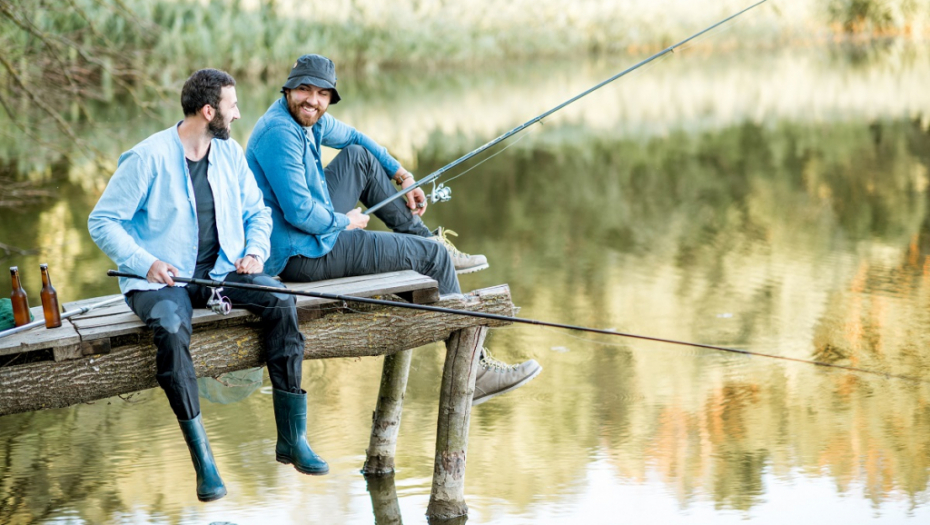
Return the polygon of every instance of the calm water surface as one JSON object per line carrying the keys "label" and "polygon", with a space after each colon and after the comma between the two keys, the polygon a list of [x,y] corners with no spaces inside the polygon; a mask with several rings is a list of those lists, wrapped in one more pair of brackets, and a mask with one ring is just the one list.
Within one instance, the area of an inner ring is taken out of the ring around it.
{"label": "calm water surface", "polygon": [[[454,184],[454,201],[430,207],[429,222],[457,230],[462,250],[487,254],[492,268],[461,279],[465,290],[509,282],[520,316],[695,341],[930,379],[930,209],[928,203],[930,64],[925,50],[891,46],[866,49],[788,49],[761,55],[685,53],[622,81],[566,111]],[[476,408],[472,418],[466,491],[471,523],[922,523],[930,521],[930,388],[925,384],[688,348],[520,326],[493,330],[488,346],[503,360],[538,359],[546,371],[526,387]],[[157,389],[87,405],[0,418],[0,523],[422,523],[429,495],[443,347],[435,344],[415,352],[400,435],[396,477],[369,486],[360,474],[382,362],[375,358],[304,363],[311,445],[332,465],[328,477],[305,477],[273,460],[275,428],[268,384],[240,402],[203,404],[204,420],[230,496],[209,505],[196,502],[191,461],[165,397]],[[631,56],[600,62],[500,67],[493,73],[407,72],[346,79],[344,99],[331,113],[369,132],[423,175],[633,62]],[[37,253],[7,255],[1,262],[23,268],[30,297],[38,298],[38,262],[48,262],[64,301],[117,291],[103,271],[113,266],[86,236],[86,218],[110,173],[93,162],[61,159],[23,139],[0,148],[6,166],[58,190],[57,197],[38,205],[0,209],[0,242]],[[112,164],[119,152],[180,117],[173,100],[145,115],[129,108],[99,108],[98,124],[84,131]],[[242,120],[233,126],[241,143],[274,95],[277,87],[239,85]]]}

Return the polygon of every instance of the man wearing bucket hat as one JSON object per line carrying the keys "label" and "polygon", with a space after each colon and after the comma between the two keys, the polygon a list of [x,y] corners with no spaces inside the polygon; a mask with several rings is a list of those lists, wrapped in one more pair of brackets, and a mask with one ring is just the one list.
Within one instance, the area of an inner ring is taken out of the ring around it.
{"label": "man wearing bucket hat", "polygon": [[[367,136],[327,114],[328,107],[340,101],[334,63],[326,57],[308,53],[297,60],[281,90],[283,96],[272,104],[253,129],[246,151],[246,158],[272,214],[271,252],[264,269],[288,282],[304,282],[411,269],[437,279],[441,294],[461,294],[456,274],[473,272],[489,267],[485,256],[464,254],[450,244],[441,228],[434,233],[420,219],[426,209],[426,197],[421,189],[417,189],[379,209],[375,214],[394,233],[366,231],[369,217],[354,206],[360,202],[368,208],[395,193],[392,181],[404,189],[414,184],[413,176],[381,146]],[[541,367],[534,359],[514,366],[492,359],[485,348],[476,382],[474,405],[519,387],[539,374]],[[322,145],[342,150],[324,169],[320,155]]]}

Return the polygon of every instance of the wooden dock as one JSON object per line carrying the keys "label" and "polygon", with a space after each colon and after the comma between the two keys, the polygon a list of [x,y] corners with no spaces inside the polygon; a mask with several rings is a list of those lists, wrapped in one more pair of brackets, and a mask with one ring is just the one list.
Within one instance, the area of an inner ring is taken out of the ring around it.
{"label": "wooden dock", "polygon": [[[438,341],[445,341],[447,350],[442,380],[432,492],[427,513],[431,518],[446,519],[465,515],[464,480],[470,412],[479,352],[488,328],[505,323],[458,315],[342,302],[297,296],[298,319],[305,338],[304,359],[314,359],[385,355],[383,371],[363,473],[370,475],[393,474],[394,457],[412,349]],[[0,339],[0,416],[43,409],[60,408],[155,387],[155,350],[151,333],[124,302],[66,319],[59,329],[40,328]],[[286,283],[292,289],[364,297],[375,297],[511,316],[514,308],[507,285],[473,291],[461,299],[440,299],[437,282],[416,272],[404,271],[310,283]],[[240,308],[225,316],[206,310],[194,310],[191,352],[198,377],[214,377],[229,372],[263,365],[260,318]],[[63,305],[66,312],[106,298],[94,298]]]}

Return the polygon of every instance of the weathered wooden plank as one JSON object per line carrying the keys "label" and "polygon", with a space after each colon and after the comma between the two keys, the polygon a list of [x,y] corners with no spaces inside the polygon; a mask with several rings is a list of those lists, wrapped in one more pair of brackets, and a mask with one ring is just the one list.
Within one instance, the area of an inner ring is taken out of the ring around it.
{"label": "weathered wooden plank", "polygon": [[[435,280],[412,271],[401,271],[381,274],[351,277],[308,283],[287,283],[288,288],[300,291],[311,291],[334,294],[367,297],[398,292],[416,292],[427,298],[435,296],[438,300],[438,284]],[[143,332],[147,329],[140,319],[124,303],[92,311],[72,319],[78,335],[85,341]],[[236,308],[226,316],[204,309],[195,309],[191,320],[194,326],[201,324],[250,316],[248,310]],[[332,304],[333,300],[310,297],[297,297],[297,306],[302,309],[325,304]],[[99,301],[104,298],[98,298],[68,304],[72,309]]]}
{"label": "weathered wooden plank", "polygon": [[[130,312],[114,314],[103,317],[95,317],[87,318],[80,316],[72,321],[79,333],[83,335],[85,331],[93,328],[104,327],[111,325],[115,325],[136,323],[141,328],[145,326],[135,313]],[[226,316],[219,314],[207,309],[194,309],[192,317],[192,323],[193,325],[216,321],[224,319],[232,319],[250,315],[248,311],[244,309],[234,309]]]}
{"label": "weathered wooden plank", "polygon": [[[107,296],[83,299],[66,303],[63,304],[63,310],[67,312],[76,310],[80,308],[104,301],[108,299],[122,296],[122,294],[113,294]],[[110,306],[96,310],[92,310],[82,315],[82,317],[90,315],[94,312],[114,307],[121,306],[127,311],[129,310],[128,306],[124,303],[117,303],[116,305]]]}
{"label": "weathered wooden plank", "polygon": [[[367,279],[359,279],[358,277],[337,279],[312,283],[287,283],[287,287],[300,291],[311,291],[321,293],[366,297],[412,291],[438,289],[438,283],[434,280],[411,271],[395,272],[373,276],[363,276]],[[316,298],[300,297],[297,304],[321,304],[333,301]],[[377,279],[371,277],[384,276]]]}
{"label": "weathered wooden plank", "polygon": [[[46,349],[70,347],[80,343],[80,339],[73,326],[68,319],[63,319],[61,327],[50,329],[41,326],[0,339],[0,356],[9,355]],[[42,319],[44,315],[41,306],[30,308],[36,319]]]}
{"label": "weathered wooden plank", "polygon": [[427,304],[434,303],[440,300],[440,296],[438,288],[414,290],[406,292],[397,292],[396,295],[409,302],[417,304]]}
{"label": "weathered wooden plank", "polygon": [[[0,368],[0,415],[50,408],[58,408],[155,387],[155,350],[149,331],[122,339],[121,346],[108,354],[60,362],[42,362]],[[319,319],[301,322],[301,330],[306,337],[304,359],[385,355],[446,339],[456,330],[478,325],[498,326],[506,323],[456,315],[368,305],[368,308],[353,308],[353,312],[331,311]],[[198,377],[218,375],[225,372],[263,365],[263,352],[261,348],[261,328],[255,317],[246,317],[195,328],[192,338],[191,351]],[[467,301],[447,299],[436,305],[511,316],[513,311],[509,289],[505,286],[481,291],[467,297]]]}
{"label": "weathered wooden plank", "polygon": [[[285,283],[288,288],[301,291],[312,291],[350,295],[355,292],[365,292],[367,297],[401,291],[427,290],[433,288],[438,288],[436,281],[413,271],[400,271],[377,274],[342,278],[323,281],[304,283]],[[126,302],[117,304],[93,310],[74,318],[82,320],[108,316],[116,314],[132,313]],[[116,295],[104,297],[87,299],[64,304],[65,311],[70,311],[116,296]],[[297,303],[319,304],[332,301],[313,298],[299,297]]]}
{"label": "weathered wooden plank", "polygon": [[[74,320],[83,320],[128,313],[132,312],[128,305],[124,302],[122,302],[109,306],[97,308],[83,314],[71,317]],[[104,301],[107,297],[92,298],[89,303],[91,304]],[[79,309],[77,308],[72,308],[74,309],[64,311],[71,311]]]}
{"label": "weathered wooden plank", "polygon": [[91,341],[99,339],[110,338],[125,335],[142,333],[146,329],[143,323],[137,317],[133,321],[86,329],[76,328],[83,342]]}
{"label": "weathered wooden plank", "polygon": [[93,328],[109,326],[130,323],[137,323],[140,327],[144,325],[135,313],[130,311],[123,313],[115,313],[110,315],[104,316],[85,318],[77,318],[72,321],[77,329],[82,332]]}

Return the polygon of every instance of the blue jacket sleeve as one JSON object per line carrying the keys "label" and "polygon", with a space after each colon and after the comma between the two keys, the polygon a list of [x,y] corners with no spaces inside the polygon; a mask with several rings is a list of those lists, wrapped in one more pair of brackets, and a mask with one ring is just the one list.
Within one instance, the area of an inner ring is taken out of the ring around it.
{"label": "blue jacket sleeve", "polygon": [[279,126],[268,127],[257,142],[254,157],[260,166],[280,206],[285,219],[290,225],[309,234],[320,235],[343,230],[350,224],[349,219],[343,214],[332,211],[314,200],[307,182],[304,160],[304,137],[300,136],[301,131],[291,126]]}
{"label": "blue jacket sleeve", "polygon": [[389,154],[386,148],[376,143],[373,139],[325,113],[320,120],[322,135],[322,145],[338,149],[342,149],[350,145],[360,145],[373,154],[385,170],[388,177],[391,178],[401,166],[399,162]]}
{"label": "blue jacket sleeve", "polygon": [[126,231],[124,224],[128,224],[147,198],[151,179],[151,170],[146,169],[144,162],[137,153],[130,151],[122,155],[118,163],[118,167],[88,219],[88,227],[91,237],[106,255],[117,264],[129,268],[138,275],[145,276],[157,258],[137,244],[131,235]]}

